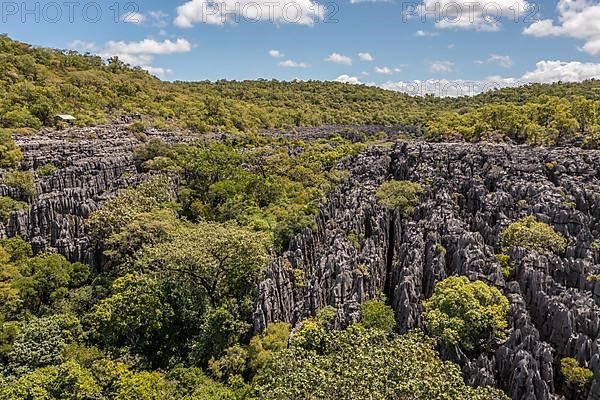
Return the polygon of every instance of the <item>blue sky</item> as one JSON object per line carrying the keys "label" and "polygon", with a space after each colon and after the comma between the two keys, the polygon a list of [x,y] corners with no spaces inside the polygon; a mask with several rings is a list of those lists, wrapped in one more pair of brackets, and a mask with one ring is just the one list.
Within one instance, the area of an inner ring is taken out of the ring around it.
{"label": "blue sky", "polygon": [[[15,39],[39,45],[88,51],[104,56],[117,55],[130,63],[140,65],[167,80],[254,79],[258,78],[338,80],[353,83],[359,82],[399,90],[411,82],[492,82],[499,85],[517,84],[530,81],[577,80],[600,76],[600,0],[547,0],[537,3],[526,0],[462,1],[448,0],[378,1],[352,2],[348,0],[222,0],[217,9],[201,0],[95,2],[87,1],[66,3],[53,1],[2,3],[2,31]],[[247,20],[255,17],[259,9],[263,20],[251,22]]]}

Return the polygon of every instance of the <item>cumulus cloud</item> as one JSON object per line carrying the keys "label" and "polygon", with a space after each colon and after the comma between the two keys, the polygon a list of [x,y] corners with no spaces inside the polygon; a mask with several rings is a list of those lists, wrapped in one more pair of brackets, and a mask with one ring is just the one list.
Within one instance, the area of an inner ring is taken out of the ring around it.
{"label": "cumulus cloud", "polygon": [[109,41],[103,46],[99,46],[94,43],[80,40],[76,40],[68,44],[70,48],[80,51],[88,51],[93,52],[104,58],[117,57],[123,62],[135,66],[139,66],[153,74],[164,76],[172,73],[172,70],[153,66],[151,65],[156,55],[167,55],[192,51],[192,46],[190,42],[183,38],[179,38],[174,41],[169,40],[159,41],[147,38],[141,41],[134,42],[118,41]]}
{"label": "cumulus cloud", "polygon": [[279,66],[287,68],[307,68],[310,66],[309,65],[303,62],[298,62],[291,60],[285,60],[287,61],[282,61],[278,63]]}
{"label": "cumulus cloud", "polygon": [[539,83],[560,81],[567,82],[575,82],[600,77],[600,63],[594,63],[571,62],[553,61],[541,61],[536,64],[536,69],[523,75],[522,80],[528,82],[541,82]]}
{"label": "cumulus cloud", "polygon": [[276,58],[281,58],[285,56],[285,54],[284,54],[278,50],[277,50],[272,49],[268,52],[271,57]]}
{"label": "cumulus cloud", "polygon": [[491,76],[481,80],[471,80],[459,79],[455,80],[435,79],[393,82],[391,81],[376,85],[385,89],[398,91],[415,95],[431,94],[443,97],[452,97],[478,94],[496,88],[516,86],[531,83],[548,83],[560,81],[567,82],[578,82],[600,76],[600,63],[565,62],[544,60],[537,63],[535,69],[526,73],[519,77],[513,77]]}
{"label": "cumulus cloud", "polygon": [[506,55],[502,55],[492,54],[485,60],[479,60],[475,61],[475,63],[480,64],[496,64],[504,68],[509,68],[513,66],[513,61],[511,57]]}
{"label": "cumulus cloud", "polygon": [[177,8],[177,15],[174,22],[179,28],[189,28],[199,23],[222,25],[229,23],[237,23],[243,20],[250,22],[267,21],[279,24],[287,23],[311,26],[318,22],[323,20],[326,14],[326,7],[312,0],[284,0],[276,2],[268,0],[190,0]]}
{"label": "cumulus cloud", "polygon": [[350,84],[362,84],[360,81],[358,77],[350,76],[346,74],[344,74],[339,76],[334,80],[337,82],[345,83]]}
{"label": "cumulus cloud", "polygon": [[429,68],[430,72],[435,73],[441,73],[448,72],[452,71],[455,65],[456,64],[450,61],[434,61],[429,63]]}
{"label": "cumulus cloud", "polygon": [[370,62],[374,60],[374,59],[370,53],[366,52],[360,52],[362,53],[358,53],[359,59],[362,61]]}
{"label": "cumulus cloud", "polygon": [[392,74],[392,70],[388,67],[384,66],[385,67],[375,67],[374,70],[376,73],[381,74],[389,75]]}
{"label": "cumulus cloud", "polygon": [[481,31],[496,31],[500,29],[502,19],[514,20],[522,16],[527,13],[531,3],[525,0],[480,0],[476,2],[468,0],[423,0],[419,6],[415,7],[406,7],[405,12],[405,18],[414,18],[418,17],[425,21],[436,21],[435,26],[439,29],[471,29]]}
{"label": "cumulus cloud", "polygon": [[324,59],[324,61],[339,64],[350,65],[352,64],[352,60],[350,57],[343,55],[334,52]]}
{"label": "cumulus cloud", "polygon": [[600,55],[600,5],[597,1],[581,0],[560,0],[557,5],[558,19],[556,25],[554,20],[546,19],[535,22],[523,30],[523,34],[538,37],[566,36],[583,40],[584,44],[581,49],[589,54],[597,56]]}
{"label": "cumulus cloud", "polygon": [[172,74],[174,72],[170,69],[166,69],[161,67],[147,66],[142,66],[141,68],[145,69],[147,71],[151,74],[156,75],[162,77]]}
{"label": "cumulus cloud", "polygon": [[90,42],[82,40],[77,39],[72,41],[68,44],[69,49],[73,49],[82,52],[93,52],[97,50],[97,46],[94,42]]}

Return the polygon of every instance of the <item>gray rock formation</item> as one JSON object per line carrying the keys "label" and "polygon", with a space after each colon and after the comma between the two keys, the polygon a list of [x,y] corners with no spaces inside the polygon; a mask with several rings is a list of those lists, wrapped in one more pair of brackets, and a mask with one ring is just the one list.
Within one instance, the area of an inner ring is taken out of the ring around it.
{"label": "gray rock formation", "polygon": [[[457,358],[470,385],[498,385],[515,400],[600,400],[600,281],[587,281],[589,275],[600,274],[600,249],[591,244],[600,238],[600,152],[571,149],[547,149],[491,144],[436,144],[408,141],[397,143],[393,148],[373,147],[354,157],[343,161],[341,167],[352,171],[348,182],[331,193],[317,217],[317,229],[304,231],[292,240],[289,251],[269,265],[265,280],[260,284],[254,319],[256,332],[275,321],[288,321],[295,325],[328,304],[338,309],[336,323],[339,327],[358,320],[361,302],[385,294],[395,310],[401,332],[421,327],[422,301],[430,296],[436,283],[454,274],[482,280],[501,289],[510,301],[509,336],[494,352],[472,358],[460,353]],[[44,132],[17,138],[25,156],[23,168],[33,170],[50,162],[60,168],[54,175],[36,179],[36,193],[27,212],[12,213],[7,225],[0,225],[0,237],[19,235],[32,243],[37,251],[57,250],[72,260],[97,264],[85,231],[84,220],[120,189],[138,183],[144,176],[136,171],[132,151],[143,139],[128,132],[124,124],[57,132]],[[568,249],[562,256],[548,256],[515,248],[510,253],[515,269],[509,281],[504,278],[497,260],[500,232],[510,223],[532,213],[569,239]],[[390,178],[419,181],[426,189],[412,218],[401,220],[398,213],[378,205],[373,195],[381,183]],[[596,373],[596,379],[584,393],[564,382],[558,368],[561,357],[573,357]],[[193,137],[151,131],[150,135],[171,142],[190,141]],[[328,137],[333,128],[302,130],[308,138]],[[20,196],[0,181],[0,196]],[[274,131],[274,135],[294,135]],[[349,131],[348,138],[359,137]],[[377,133],[379,126],[367,132]]]}
{"label": "gray rock formation", "polygon": [[[15,139],[18,145],[25,155],[20,168],[32,171],[50,162],[60,169],[48,177],[36,177],[36,195],[29,200],[30,206],[28,210],[13,213],[5,225],[0,222],[0,237],[20,236],[32,244],[36,252],[47,251],[58,251],[72,261],[83,261],[93,265],[97,264],[85,231],[84,220],[105,201],[117,194],[119,189],[139,183],[144,176],[136,171],[132,150],[150,137],[157,137],[168,142],[183,142],[193,140],[192,136],[151,131],[146,135],[134,135],[127,130],[127,124],[116,123],[92,128],[75,128],[63,131],[44,131],[29,135],[21,135]],[[20,197],[19,192],[3,184],[0,179],[0,196]]]}
{"label": "gray rock formation", "polygon": [[[515,400],[576,399],[600,400],[600,283],[587,281],[588,276],[600,273],[600,251],[591,244],[600,237],[600,153],[575,149],[550,149],[484,144],[437,144],[399,141],[393,149],[373,148],[343,163],[351,172],[350,181],[332,193],[317,218],[318,227],[315,232],[306,231],[295,238],[287,252],[270,266],[260,288],[255,314],[255,329],[259,331],[272,321],[286,321],[295,324],[327,305],[336,306],[338,326],[357,321],[360,302],[384,293],[395,309],[401,332],[421,327],[422,301],[432,294],[435,283],[452,275],[463,275],[492,284],[501,289],[510,301],[509,338],[492,354],[483,354],[474,359],[459,355],[465,378],[471,385],[498,385]],[[495,254],[499,252],[499,234],[509,223],[532,213],[569,239],[569,247],[563,256],[547,256],[515,248],[509,253],[516,268],[509,281],[505,280]],[[377,205],[373,193],[383,181],[390,178],[420,182],[426,189],[412,218],[402,222],[397,214]],[[562,357],[573,357],[594,371],[597,378],[586,393],[568,385],[561,376],[559,362]]]}

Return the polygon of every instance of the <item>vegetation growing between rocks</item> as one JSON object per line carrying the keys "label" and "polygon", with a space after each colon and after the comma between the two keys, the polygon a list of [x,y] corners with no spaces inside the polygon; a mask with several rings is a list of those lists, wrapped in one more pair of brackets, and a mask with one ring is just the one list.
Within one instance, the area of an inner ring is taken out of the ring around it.
{"label": "vegetation growing between rocks", "polygon": [[376,192],[376,197],[381,204],[391,209],[397,209],[402,217],[406,218],[412,215],[419,202],[419,198],[424,189],[418,182],[390,180],[382,184]]}
{"label": "vegetation growing between rocks", "polygon": [[567,357],[569,358],[563,358],[560,363],[561,367],[561,372],[565,378],[567,382],[582,388],[588,384],[594,377],[594,373],[590,369],[586,368],[580,366],[576,359]]}
{"label": "vegetation growing between rocks", "polygon": [[489,286],[481,281],[470,282],[468,278],[464,277],[451,277],[436,284],[434,294],[427,300],[423,302],[425,309],[423,316],[427,332],[449,351],[453,351],[457,347],[468,352],[494,349],[497,342],[506,338],[507,318],[509,303],[507,299],[497,288]]}
{"label": "vegetation growing between rocks", "polygon": [[544,254],[559,254],[564,252],[568,244],[567,240],[546,223],[540,222],[533,216],[529,216],[509,225],[501,234],[501,245],[504,251],[508,251],[511,247],[521,247],[530,250],[534,250]]}

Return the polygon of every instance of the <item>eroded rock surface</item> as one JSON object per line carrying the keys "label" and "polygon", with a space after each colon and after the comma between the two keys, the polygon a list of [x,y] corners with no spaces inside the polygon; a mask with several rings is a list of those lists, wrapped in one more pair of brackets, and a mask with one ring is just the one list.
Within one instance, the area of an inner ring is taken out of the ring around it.
{"label": "eroded rock surface", "polygon": [[[84,221],[90,214],[101,207],[103,202],[117,194],[118,190],[139,183],[143,178],[143,174],[137,173],[133,157],[133,149],[152,137],[157,137],[168,142],[186,142],[195,138],[181,134],[152,131],[145,135],[135,135],[128,131],[127,124],[114,123],[109,125],[90,128],[75,128],[63,131],[44,131],[29,135],[21,135],[15,139],[24,156],[21,168],[33,171],[42,166],[51,163],[59,169],[50,176],[44,177],[37,176],[35,185],[36,195],[27,201],[31,203],[28,210],[13,213],[6,225],[0,224],[0,237],[20,236],[32,244],[36,252],[49,251],[58,251],[72,261],[83,261],[92,265],[96,264],[85,230]],[[14,189],[3,185],[0,179],[0,196],[10,196],[19,200],[20,194]]]}
{"label": "eroded rock surface", "polygon": [[[377,146],[343,163],[352,171],[350,181],[332,193],[320,213],[316,232],[307,231],[297,236],[286,253],[269,267],[267,277],[260,286],[255,315],[255,329],[259,331],[272,321],[286,321],[295,324],[328,304],[337,308],[337,324],[344,325],[357,320],[361,302],[383,293],[390,299],[402,332],[421,327],[422,301],[431,295],[436,282],[455,274],[482,280],[501,289],[511,302],[508,339],[492,354],[482,354],[473,360],[463,355],[460,361],[466,379],[471,385],[497,385],[516,400],[577,399],[600,400],[600,282],[587,280],[589,276],[600,273],[600,251],[594,243],[600,236],[600,152],[571,149],[544,149],[521,146],[482,144],[400,142],[392,149]],[[548,256],[516,248],[509,252],[516,270],[505,280],[495,254],[500,253],[499,234],[511,222],[533,214],[569,239],[568,250],[561,256]],[[403,222],[397,214],[378,205],[373,194],[382,181],[393,179],[419,181],[426,189],[413,216]],[[562,357],[572,357],[595,372],[596,379],[585,392],[565,383],[559,371]]]}

